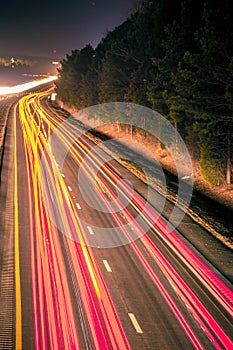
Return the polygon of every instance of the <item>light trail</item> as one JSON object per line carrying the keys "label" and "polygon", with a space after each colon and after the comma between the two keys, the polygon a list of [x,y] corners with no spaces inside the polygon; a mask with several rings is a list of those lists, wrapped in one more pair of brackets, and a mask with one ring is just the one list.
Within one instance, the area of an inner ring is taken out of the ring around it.
{"label": "light trail", "polygon": [[24,136],[24,143],[27,162],[28,182],[31,194],[29,200],[31,212],[35,211],[35,222],[31,217],[31,252],[32,278],[34,321],[35,349],[47,349],[50,343],[51,349],[80,349],[76,327],[66,274],[64,261],[57,233],[55,228],[51,226],[48,214],[41,199],[41,184],[40,179],[41,175],[37,157],[38,148],[40,144],[38,140],[33,137],[32,130],[36,131],[36,126],[30,119],[30,124],[26,122],[28,117],[25,111],[24,104],[27,98],[21,100],[19,105],[20,113],[20,119]]}
{"label": "light trail", "polygon": [[[135,227],[138,232],[142,242],[161,270],[177,293],[199,324],[216,349],[222,349],[222,345],[227,349],[231,348],[233,344],[230,338],[225,333],[208,310],[199,300],[196,296],[163,255],[149,237],[145,233],[135,220],[128,210],[119,202],[119,208],[128,222],[134,222]],[[154,271],[147,262],[140,250],[131,238],[128,232],[124,228],[124,233],[129,236],[129,240],[133,249],[147,272],[169,305],[171,309],[185,330],[190,340],[196,348],[203,348],[195,335],[184,318],[181,315],[177,308],[156,276]],[[111,198],[116,197],[114,193],[106,183],[102,185],[105,187],[105,192],[108,192]],[[166,225],[160,218],[155,218],[163,223],[163,228],[160,227],[159,234],[169,234],[166,230]],[[229,299],[226,299],[227,303],[231,303],[232,292],[224,285],[223,292],[228,292]],[[114,212],[113,216],[120,227],[123,227],[123,224],[118,216]],[[202,263],[199,267],[200,270],[203,265],[207,270],[210,273],[202,261]],[[129,196],[131,199],[131,190],[129,187]],[[182,246],[185,251],[186,246],[184,242]],[[232,310],[227,308],[227,309],[231,315]],[[100,196],[104,197],[104,193],[100,193]],[[145,204],[141,209],[141,210],[145,210]],[[192,253],[192,257],[196,257],[194,253]],[[133,197],[132,202],[137,200]],[[219,279],[219,283],[223,284]],[[123,182],[117,182],[121,184]],[[110,203],[106,205],[110,206]]]}
{"label": "light trail", "polygon": [[[148,226],[152,228],[174,252],[191,270],[201,281],[209,289],[210,289],[217,299],[231,316],[233,318],[233,293],[189,248],[181,241],[175,233],[168,228],[166,222],[160,219],[151,206],[134,191],[133,197],[130,201],[130,203],[136,211],[148,224]],[[75,130],[75,126],[72,124],[72,131],[63,125],[65,133],[69,136],[70,140],[59,132],[58,134],[61,140],[69,149],[71,154],[79,165],[83,159],[83,157],[73,146],[74,143],[80,147],[83,152],[86,152],[85,159],[89,160],[94,167],[99,166],[99,172],[103,178],[102,180],[99,176],[99,182],[103,189],[106,187],[104,180],[105,179],[114,187],[128,200],[131,198],[132,190],[126,182],[123,182],[119,175],[107,164],[102,164],[102,160],[95,154],[90,152],[90,149],[84,141],[76,140]],[[51,118],[45,111],[45,117],[47,122],[50,123],[49,119],[56,124],[54,128],[59,125],[58,124],[55,118]],[[111,198],[115,201],[116,195],[111,191]],[[93,175],[87,175],[93,183]],[[89,166],[89,172],[93,173],[93,172]],[[88,166],[88,165],[82,163],[82,166]]]}
{"label": "light trail", "polygon": [[[48,341],[56,349],[61,349],[58,334],[62,333],[62,346],[72,347],[74,336],[76,332],[68,286],[65,276],[64,258],[62,253],[58,233],[51,221],[50,215],[55,204],[50,202],[55,200],[62,227],[69,237],[62,236],[66,251],[72,265],[92,339],[95,349],[106,350],[110,348],[122,350],[130,348],[120,321],[97,262],[88,243],[88,238],[79,217],[77,204],[73,202],[71,194],[64,180],[64,176],[57,167],[51,149],[46,146],[50,133],[55,132],[59,139],[68,149],[76,164],[84,166],[84,172],[87,178],[94,183],[98,181],[100,197],[109,209],[115,222],[122,228],[124,234],[129,240],[135,254],[179,322],[195,349],[204,349],[201,342],[182,312],[158,277],[154,270],[128,232],[125,228],[119,215],[112,210],[109,197],[115,201],[128,223],[133,222],[144,246],[170,284],[172,288],[216,349],[224,348],[229,349],[233,345],[231,340],[183,279],[172,266],[134,219],[131,213],[120,201],[116,201],[116,195],[112,189],[117,187],[118,191],[128,200],[133,208],[162,240],[201,282],[231,316],[232,314],[232,292],[177,236],[175,232],[171,232],[164,221],[158,217],[156,213],[135,191],[132,197],[132,190],[108,164],[103,164],[98,154],[90,153],[90,147],[83,139],[76,140],[74,125],[72,131],[60,123],[62,119],[52,117],[42,106],[40,101],[48,92],[27,96],[21,100],[20,119],[24,136],[28,167],[28,181],[32,193],[31,206],[35,203],[36,221],[32,223],[37,233],[32,232],[32,260],[36,262],[32,269],[35,318],[40,318],[42,325],[41,330],[35,319],[35,336],[38,350],[41,345],[44,350]],[[72,327],[63,320],[68,314],[73,320]],[[44,172],[38,159],[43,154],[43,160]],[[100,168],[97,178],[94,170],[96,166]],[[64,304],[68,294],[68,301],[67,305],[60,307],[60,302]],[[45,282],[50,285],[49,292],[45,286]],[[45,302],[46,310],[42,309]],[[49,334],[46,332],[49,325]],[[53,310],[57,310],[56,316]]]}
{"label": "light trail", "polygon": [[[140,215],[143,213],[145,219],[154,230],[179,257],[202,282],[211,292],[231,316],[232,314],[232,293],[228,287],[176,236],[174,232],[170,232],[166,225],[144,201],[136,194],[135,194],[130,203]],[[214,345],[216,349],[220,349],[219,340],[223,345],[227,349],[232,346],[232,342],[229,337],[225,334],[206,308],[201,304],[194,294],[170,265],[160,253],[145,234],[141,231],[142,241],[153,258],[160,256],[162,263],[158,264],[166,277],[170,280],[172,279],[178,294],[187,306],[189,304],[189,309],[210,340]],[[122,187],[118,188],[125,197],[129,198],[132,191],[125,182],[122,184],[119,177],[108,165],[104,164],[102,174],[107,181],[113,185],[120,183]],[[111,198],[115,199],[115,195],[106,184],[104,181],[99,178],[98,179],[102,189],[109,194]],[[70,143],[71,153],[79,165],[82,158],[73,148]],[[134,217],[130,216],[126,209],[119,204],[119,208],[128,218],[128,222],[134,221]],[[93,163],[97,162],[101,165],[101,160],[95,155],[91,154],[88,158]],[[78,145],[85,151],[89,152],[88,147],[78,141]],[[187,331],[190,336],[191,341],[195,340],[194,334]],[[146,266],[142,257],[137,250],[137,254],[146,268]],[[93,182],[94,171],[93,175],[87,177]],[[201,346],[198,340],[195,346]],[[89,172],[92,172],[91,166],[89,166]],[[117,219],[120,226],[124,226]],[[69,130],[65,129],[66,133],[69,133]],[[187,322],[184,326],[187,330]],[[140,227],[137,227],[138,231],[140,231]],[[163,268],[167,265],[167,270]],[[184,321],[179,318],[180,322]],[[134,246],[134,242],[130,245]],[[214,337],[218,337],[218,341]],[[84,165],[88,168],[88,165]]]}
{"label": "light trail", "polygon": [[[35,349],[79,349],[80,345],[77,336],[77,332],[65,269],[64,258],[61,248],[60,238],[67,247],[68,257],[72,263],[74,272],[82,301],[82,305],[87,318],[94,348],[102,350],[106,349],[128,350],[130,347],[97,263],[91,249],[86,243],[86,234],[77,216],[76,208],[64,181],[55,163],[50,149],[46,148],[47,134],[43,132],[44,128],[39,132],[38,127],[42,126],[44,122],[43,114],[37,107],[37,98],[45,95],[45,93],[28,95],[19,101],[19,112],[27,163],[28,183],[30,190],[30,206],[35,213],[35,219],[31,219],[31,245],[32,277],[35,343]],[[75,244],[74,241],[60,235],[51,221],[51,190],[58,201],[58,212],[65,232],[70,232],[71,236],[78,235],[80,244]],[[44,155],[43,167],[40,165],[40,154]]]}
{"label": "light trail", "polygon": [[[16,139],[17,141],[16,134],[17,136],[16,129],[16,116],[14,119],[14,238],[14,243],[15,265],[15,291],[16,313],[16,317],[15,321],[16,325],[16,338],[15,340],[16,350],[22,350],[22,316],[21,293],[21,280],[20,269],[19,246],[19,228],[18,221],[19,223],[18,216],[18,181],[17,176],[18,178],[17,163],[17,144]],[[14,116],[16,113],[16,109],[14,109]]]}
{"label": "light trail", "polygon": [[41,80],[36,80],[26,83],[10,87],[4,87],[0,86],[0,95],[8,95],[20,93],[28,90],[34,88],[43,84],[49,83],[57,79],[57,76],[49,76],[51,77],[40,79]]}

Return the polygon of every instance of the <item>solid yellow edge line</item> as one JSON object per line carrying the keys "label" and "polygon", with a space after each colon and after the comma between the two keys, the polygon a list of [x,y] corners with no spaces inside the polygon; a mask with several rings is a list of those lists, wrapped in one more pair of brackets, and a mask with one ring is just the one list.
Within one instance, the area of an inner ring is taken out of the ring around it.
{"label": "solid yellow edge line", "polygon": [[17,136],[16,129],[16,108],[15,106],[14,117],[14,231],[15,235],[14,240],[15,245],[14,249],[15,261],[15,286],[16,308],[16,316],[15,320],[16,326],[15,342],[16,346],[16,350],[22,350],[22,323],[21,300],[21,293],[20,272],[20,268],[19,245],[19,238],[18,215],[18,192],[17,169],[17,149],[16,134]]}

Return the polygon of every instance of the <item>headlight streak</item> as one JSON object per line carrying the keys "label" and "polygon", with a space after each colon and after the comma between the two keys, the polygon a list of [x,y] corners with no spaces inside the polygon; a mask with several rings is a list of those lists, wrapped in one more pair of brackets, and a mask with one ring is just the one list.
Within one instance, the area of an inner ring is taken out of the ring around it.
{"label": "headlight streak", "polygon": [[[64,263],[58,239],[55,230],[51,227],[48,216],[41,200],[39,173],[39,168],[36,157],[36,153],[38,144],[33,142],[33,137],[30,136],[35,125],[27,123],[27,116],[24,112],[24,104],[27,101],[21,100],[20,107],[20,115],[24,137],[25,152],[27,161],[28,183],[32,195],[28,200],[33,213],[35,210],[35,223],[30,217],[31,225],[31,250],[33,301],[35,324],[35,349],[47,349],[49,343],[52,349],[78,349],[80,348],[77,336],[77,332],[69,292]],[[34,201],[34,209],[32,203]]]}
{"label": "headlight streak", "polygon": [[[30,217],[33,227],[31,231],[33,302],[35,322],[35,349],[47,349],[49,343],[52,349],[79,349],[79,344],[76,336],[77,332],[73,315],[65,268],[57,230],[51,223],[45,203],[44,197],[51,198],[50,189],[54,192],[59,200],[59,212],[65,229],[70,231],[71,236],[74,232],[79,235],[80,245],[76,244],[70,239],[65,239],[73,266],[90,329],[95,349],[106,350],[110,348],[121,350],[130,348],[119,319],[98,266],[90,248],[86,243],[85,234],[76,216],[76,210],[73,204],[69,194],[63,179],[55,165],[50,149],[45,148],[47,135],[38,133],[38,125],[32,115],[32,107],[38,121],[42,116],[38,109],[31,106],[35,101],[32,96],[20,99],[19,108],[20,118],[24,139],[25,152],[27,160],[28,182],[31,191],[30,206],[35,213],[35,221]],[[45,155],[43,166],[46,166],[46,176],[41,169],[41,165],[38,161],[40,155],[43,151]],[[53,188],[48,189],[48,175]],[[30,98],[30,108],[27,106]],[[69,200],[71,206],[67,205]]]}
{"label": "headlight streak", "polygon": [[[98,349],[108,349],[108,344],[105,333],[109,336],[113,348],[120,349],[128,348],[127,342],[121,325],[103,279],[90,248],[86,243],[87,241],[85,236],[79,236],[80,246],[77,243],[75,247],[72,240],[68,240],[67,243],[72,259],[77,280],[80,285],[80,289],[82,292],[83,304],[84,304],[94,340],[95,348]],[[75,226],[73,230],[71,225],[70,229],[71,232],[81,232],[80,223],[76,224],[78,217],[75,216],[76,209],[68,192],[67,191],[65,183],[62,193],[65,193],[65,197],[68,196],[70,207],[68,208],[66,199],[63,204],[67,211],[67,217],[72,216],[71,222]],[[86,269],[80,256],[80,248],[85,258],[85,259],[93,285],[95,289],[95,293],[91,292],[91,288],[86,289],[89,284],[87,278]],[[94,294],[98,297],[98,304],[96,305]],[[87,309],[86,305],[92,305],[91,310]],[[62,176],[59,181],[63,182]],[[107,327],[107,332],[103,330]],[[83,284],[82,280],[87,281]],[[94,318],[91,314],[95,315]],[[99,315],[103,315],[100,318]],[[102,320],[103,316],[104,323]],[[104,328],[102,326],[103,323]]]}
{"label": "headlight streak", "polygon": [[[229,314],[233,317],[233,293],[202,261],[201,259],[196,256],[174,232],[167,228],[166,223],[158,217],[155,211],[148,203],[146,204],[144,199],[142,199],[135,191],[135,196],[132,197],[131,203],[133,207],[139,214],[143,212],[144,220],[149,222],[148,223],[158,236],[159,235],[162,239],[189,268],[212,293]],[[114,177],[116,183],[120,184],[120,191],[127,196],[127,193],[131,193],[131,189],[126,182],[121,182],[119,177],[106,163],[105,166],[106,170],[104,178],[108,173],[112,180]]]}
{"label": "headlight streak", "polygon": [[16,130],[16,108],[14,108],[14,166],[14,238],[15,272],[15,296],[16,310],[15,321],[16,325],[15,329],[16,333],[15,338],[15,345],[17,350],[22,350],[22,313],[21,290],[21,280],[20,267],[19,244],[19,228],[18,205],[19,207],[18,198],[18,176],[17,157],[17,153]]}
{"label": "headlight streak", "polygon": [[[139,213],[144,210],[144,217],[150,224],[155,231],[180,258],[211,292],[228,313],[232,316],[232,293],[229,289],[172,231],[167,228],[165,223],[161,219],[157,217],[153,209],[146,205],[146,204],[137,193],[131,200],[131,204],[133,204],[134,209]],[[143,235],[142,241],[150,254],[155,260],[172,285],[177,291],[178,294],[200,325],[207,336],[217,349],[221,348],[218,342],[219,341],[227,348],[232,347],[232,342],[217,323],[208,311],[184,282],[168,262],[167,262],[147,235]],[[119,182],[120,184],[122,193],[126,196],[130,189],[126,183],[120,183],[118,177],[107,164],[103,164],[102,174],[112,186]],[[98,175],[98,181],[102,182],[100,187],[104,188],[112,199],[115,195],[102,179]],[[80,163],[80,156],[70,143],[69,148],[70,152],[79,165]],[[119,206],[119,208],[128,218],[129,223],[133,221],[133,217],[127,212],[125,208]],[[91,151],[79,140],[75,140],[77,145],[85,151]],[[95,155],[92,154],[88,159],[94,162],[99,162],[101,165],[101,160]],[[131,243],[137,251],[137,253],[145,267],[145,262],[138,249],[135,248],[135,244]],[[123,222],[119,222],[117,215],[113,214],[114,217],[121,227]],[[91,167],[85,164],[85,168],[92,172]],[[196,338],[196,345],[200,346]],[[67,144],[67,140],[62,140],[63,142]],[[93,182],[93,177],[88,176]],[[69,133],[68,128],[64,132]],[[103,195],[103,199],[107,203],[106,199]],[[190,338],[195,339],[192,334]],[[149,275],[153,275],[152,270]],[[214,334],[218,340],[214,339]],[[149,271],[149,266],[146,270]],[[100,190],[100,197],[102,195]]]}
{"label": "headlight streak", "polygon": [[36,80],[26,83],[10,87],[4,87],[0,86],[0,95],[6,95],[19,93],[33,88],[53,81],[57,79],[57,76],[52,76],[38,80]]}
{"label": "headlight streak", "polygon": [[[202,261],[199,257],[195,255],[175,233],[167,230],[166,223],[156,217],[156,214],[152,210],[148,210],[146,218],[148,220],[154,220],[155,224],[153,228],[156,232],[180,258],[200,280],[212,293],[218,301],[232,317],[233,315],[233,293]],[[142,200],[138,197],[138,208],[140,211],[140,207],[144,205],[143,204]]]}
{"label": "headlight streak", "polygon": [[[193,345],[195,349],[204,350],[204,349],[194,332],[179,309],[179,308],[175,303],[172,298],[163,285],[153,269],[152,269],[150,265],[144,257],[137,245],[134,241],[130,240],[130,234],[123,226],[120,218],[116,213],[112,213],[116,223],[123,227],[123,228],[122,229],[125,235],[129,237],[130,244],[136,255],[155,285],[158,289],[172,311],[184,330]],[[129,222],[134,218],[129,213],[123,206],[122,210],[126,216]],[[100,191],[100,196],[105,200],[105,196]],[[139,225],[136,230],[142,230]],[[106,205],[110,207],[110,205],[106,200]],[[111,188],[108,188],[108,191],[111,192]],[[112,194],[109,195],[112,196]],[[106,188],[107,190],[107,185]]]}
{"label": "headlight streak", "polygon": [[[182,242],[176,234],[167,227],[165,222],[160,219],[156,214],[155,210],[147,203],[134,191],[134,195],[131,199],[130,203],[133,207],[143,218],[148,224],[163,240],[180,258],[202,282],[208,289],[210,289],[220,303],[233,318],[233,293],[188,247]],[[86,158],[95,166],[96,162],[100,166],[99,171],[104,178],[112,185],[118,189],[121,193],[121,195],[126,197],[131,196],[132,190],[126,182],[122,181],[118,174],[115,173],[108,164],[103,164],[96,154],[91,153],[89,148],[84,141],[76,140],[75,128],[72,124],[73,133],[65,127],[64,131],[74,143],[74,139],[76,143],[84,152],[88,152]],[[83,159],[70,141],[59,133],[59,136],[64,143],[69,149],[71,154],[78,163]],[[104,188],[105,186],[104,180],[100,183]],[[57,125],[56,121],[53,117],[52,121]],[[115,195],[113,193],[111,198],[115,199]],[[90,174],[89,177],[93,182],[92,176]],[[84,166],[88,166],[85,163]],[[48,118],[47,121],[49,123]]]}
{"label": "headlight streak", "polygon": [[[126,208],[119,203],[119,210],[122,212],[129,222],[133,222],[137,229],[144,245],[147,249],[171,284],[175,286],[176,292],[181,298],[210,340],[214,345],[216,349],[222,349],[218,342],[219,340],[226,349],[232,348],[232,342],[208,311],[164,257],[147,235],[140,232],[141,228],[135,221],[133,217]],[[206,274],[212,285],[213,280],[219,283],[214,291],[217,289],[218,293],[216,296],[220,303],[223,304],[231,316],[232,312],[231,303],[232,292],[214,275],[194,253],[190,251],[182,241],[180,241],[180,247],[183,248],[186,259],[192,257],[197,271],[201,270],[201,275],[205,274],[205,269],[208,270]],[[188,330],[187,335],[191,335],[190,339],[193,343],[195,347],[200,344],[191,330],[177,312],[175,304],[172,306],[171,302],[164,292],[162,293],[166,300],[186,331]],[[129,239],[132,247],[156,285],[159,289],[162,287],[158,285],[158,280],[154,272],[149,266],[142,254],[135,244]],[[117,183],[124,188],[126,195],[128,192],[134,203],[133,207],[140,208],[137,212],[141,209],[145,210],[145,204],[138,195],[132,197],[131,194],[131,190],[126,183],[119,181],[118,175],[116,183]],[[166,225],[160,218],[156,217],[156,221],[153,216],[155,226],[160,228],[155,230],[159,235],[164,234],[169,238],[171,233],[167,231]],[[114,194],[105,181],[104,185],[102,179],[102,186],[104,186],[106,192],[110,194],[110,197],[114,197]],[[113,214],[114,218],[121,228],[123,226],[117,215]],[[220,300],[219,299],[219,292],[221,288],[224,294]],[[172,232],[172,238],[179,238]],[[100,193],[103,198],[107,204],[106,198],[104,199],[104,195]],[[128,231],[124,230],[126,235],[128,235]],[[148,213],[154,214],[152,210]],[[109,167],[112,174],[115,175]],[[205,285],[210,286],[209,284],[204,283]],[[103,167],[107,166],[105,163]],[[107,178],[106,173],[105,174],[105,178]]]}
{"label": "headlight streak", "polygon": [[[105,298],[105,296],[113,316],[115,314],[115,310],[97,264],[91,251],[77,215],[75,206],[59,171],[54,169],[51,171],[52,156],[49,152],[46,167],[53,181],[54,193],[58,194],[59,201],[62,208],[62,221],[68,220],[68,223],[63,223],[67,230],[70,229],[72,235],[75,230],[78,234],[82,233],[79,237],[80,245],[96,294],[99,300],[99,305],[95,304],[91,290],[87,288],[87,281],[80,282],[84,277],[85,269],[78,271],[82,265],[82,259],[77,264],[78,245],[74,245],[70,239],[66,241],[75,270],[77,280],[87,293],[82,293],[83,301],[92,303],[97,307],[93,310],[86,310],[94,341],[97,346],[99,340],[95,333],[95,322],[101,322],[98,318],[98,307],[100,309],[110,336],[111,342],[115,342],[115,336],[112,327],[112,319],[108,317]],[[190,269],[201,281],[222,305],[228,313],[232,315],[232,293],[218,277],[177,237],[175,233],[168,230],[165,223],[158,217],[152,208],[146,204],[136,192],[130,202],[135,210],[141,215],[142,209],[144,218],[154,230],[162,239]],[[227,348],[232,347],[232,342],[226,335],[210,314],[197,298],[156,247],[146,234],[141,232],[142,236],[141,240],[148,251],[170,282],[172,286],[201,326],[208,337],[216,349],[220,349],[219,341]],[[156,285],[181,324],[196,349],[203,349],[199,341],[176,305],[140,251],[135,242],[131,242],[131,245],[141,262]],[[119,176],[106,164],[104,164],[98,176],[98,180],[111,198],[115,199],[115,194],[106,182],[106,181],[115,187],[118,183],[118,188],[124,196],[128,197],[132,192],[131,188],[125,183],[120,181]],[[83,157],[66,137],[60,133],[58,138],[70,149],[70,153],[78,164],[83,160]],[[57,123],[56,119],[50,116],[43,109],[43,113],[39,112],[41,123],[43,123],[43,119],[52,131],[56,130]],[[122,207],[118,201],[119,208],[124,214],[128,222],[132,222],[133,218],[126,208]],[[80,149],[82,153],[91,151],[82,141],[78,140],[76,144]],[[93,181],[92,168],[86,162],[85,167],[85,172],[91,181]],[[45,137],[40,136],[40,152],[45,151],[46,141],[46,134]],[[92,162],[101,164],[101,161],[96,154],[88,155],[88,159]],[[45,188],[47,180],[45,177],[35,181],[43,183],[42,188]],[[33,136],[28,135],[30,142],[34,143],[38,143],[38,139]],[[114,218],[121,227],[122,223],[117,214],[113,213]],[[64,129],[64,133],[67,133],[72,141],[73,135],[68,129]],[[99,192],[108,207],[110,206],[103,193]],[[212,332],[215,332],[218,341],[213,337]],[[36,155],[36,148],[33,153],[33,159]],[[139,225],[136,229],[140,232],[141,229]],[[124,230],[125,235],[129,235],[128,231]],[[39,96],[35,102],[39,104]],[[63,215],[70,217],[70,219],[64,218]],[[116,318],[117,322],[120,326],[120,321]],[[41,196],[38,201],[43,201]],[[73,226],[73,231],[69,228]],[[102,287],[104,292],[102,296]]]}
{"label": "headlight streak", "polygon": [[[141,239],[142,242],[164,275],[172,286],[176,293],[180,298],[206,334],[216,349],[223,349],[216,340],[214,335],[219,338],[227,350],[232,344],[230,340],[222,330],[208,311],[202,304],[191,290],[161,253],[155,245],[147,235],[143,235]],[[204,349],[200,342],[175,303],[160,281],[155,272],[147,261],[134,241],[131,242],[131,246],[137,256],[154,283],[161,293],[180,323],[192,343],[196,349]],[[133,220],[132,216],[126,208],[122,207],[120,208],[129,222]],[[121,220],[117,214],[113,213],[113,216],[119,226],[123,226]],[[111,189],[105,185],[106,190],[111,193]],[[136,230],[140,231],[141,227],[137,224]],[[100,193],[101,197],[106,200],[104,194]],[[128,231],[124,229],[125,235],[129,235]],[[107,201],[105,205],[110,205]]]}
{"label": "headlight streak", "polygon": [[[192,314],[217,350],[222,348],[216,340],[216,336],[222,343],[226,349],[230,348],[232,344],[231,340],[226,335],[208,311],[174,269],[147,235],[145,235],[140,239],[169,282],[175,290],[177,294],[183,301],[186,306]],[[167,292],[160,282],[154,271],[150,266],[137,246],[133,241],[131,245],[139,259],[154,282],[178,319],[186,331],[195,348],[202,348],[195,335],[192,331]],[[133,220],[132,216],[126,208],[122,207],[121,209],[125,216],[129,222]],[[113,214],[113,215],[120,226],[120,220],[117,216]],[[137,230],[142,229],[138,225]],[[125,235],[129,234],[126,230]],[[110,187],[108,191],[111,191]]]}

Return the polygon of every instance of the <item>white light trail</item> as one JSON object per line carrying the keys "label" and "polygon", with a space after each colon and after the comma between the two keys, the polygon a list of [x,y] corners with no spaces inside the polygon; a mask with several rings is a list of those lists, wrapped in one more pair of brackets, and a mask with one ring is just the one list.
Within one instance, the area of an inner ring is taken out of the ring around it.
{"label": "white light trail", "polygon": [[29,90],[30,89],[43,84],[51,82],[57,79],[57,76],[49,76],[49,77],[38,80],[36,80],[26,83],[14,86],[8,87],[4,87],[0,86],[0,95],[5,95],[14,94]]}

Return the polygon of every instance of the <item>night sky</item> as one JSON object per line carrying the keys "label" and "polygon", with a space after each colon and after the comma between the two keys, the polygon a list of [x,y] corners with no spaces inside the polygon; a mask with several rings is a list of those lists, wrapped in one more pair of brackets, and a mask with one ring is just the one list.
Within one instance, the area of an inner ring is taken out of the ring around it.
{"label": "night sky", "polygon": [[89,43],[95,48],[102,38],[106,33],[122,23],[129,15],[137,5],[138,0],[50,0],[40,0],[36,1],[22,0],[6,0],[1,1],[0,12],[0,57],[7,55],[23,55],[53,57],[56,59],[62,58],[73,49],[80,49]]}

